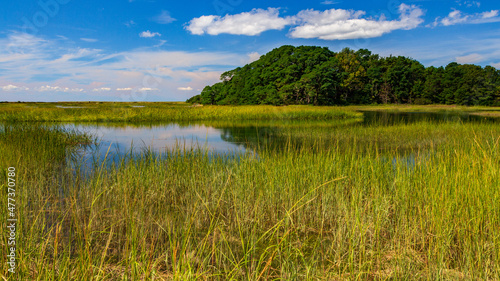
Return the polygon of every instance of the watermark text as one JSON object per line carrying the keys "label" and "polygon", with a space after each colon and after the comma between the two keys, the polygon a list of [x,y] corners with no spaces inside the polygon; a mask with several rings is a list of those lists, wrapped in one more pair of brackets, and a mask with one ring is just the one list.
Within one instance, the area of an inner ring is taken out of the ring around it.
{"label": "watermark text", "polygon": [[16,272],[16,233],[17,227],[16,204],[16,169],[13,167],[9,167],[7,171],[7,196],[8,202],[7,206],[8,210],[7,226],[8,240],[8,252],[7,256],[8,270],[11,274]]}

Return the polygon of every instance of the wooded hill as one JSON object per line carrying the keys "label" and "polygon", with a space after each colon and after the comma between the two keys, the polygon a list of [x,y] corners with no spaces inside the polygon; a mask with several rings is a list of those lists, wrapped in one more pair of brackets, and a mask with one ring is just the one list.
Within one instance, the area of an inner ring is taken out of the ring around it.
{"label": "wooded hill", "polygon": [[296,104],[335,105],[386,103],[405,104],[448,104],[471,105],[500,105],[500,71],[490,66],[483,67],[469,64],[461,65],[454,62],[444,67],[424,67],[420,62],[406,57],[398,56],[382,57],[366,49],[356,51],[346,48],[336,54],[325,47],[303,46],[297,47],[286,45],[275,49],[253,62],[222,74],[220,82],[204,88],[200,95],[191,98],[187,101],[193,103],[226,105],[261,104],[283,105]]}

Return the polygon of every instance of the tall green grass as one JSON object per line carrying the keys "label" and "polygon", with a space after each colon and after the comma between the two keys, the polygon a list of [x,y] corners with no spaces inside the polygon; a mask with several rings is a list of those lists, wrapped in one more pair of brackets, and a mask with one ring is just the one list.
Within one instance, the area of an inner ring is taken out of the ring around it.
{"label": "tall green grass", "polygon": [[[10,166],[21,165],[27,169],[49,168],[53,165],[65,160],[68,155],[75,152],[78,147],[82,148],[96,141],[96,139],[90,135],[73,130],[68,130],[58,126],[51,126],[44,124],[30,124],[0,123],[0,163],[3,169]],[[39,166],[43,164],[43,168]]]}
{"label": "tall green grass", "polygon": [[[40,246],[46,245],[45,235],[49,235],[53,224],[57,223],[60,218],[54,210],[63,202],[60,196],[62,192],[61,187],[78,182],[72,171],[68,169],[68,160],[75,156],[78,150],[86,147],[96,141],[93,137],[87,134],[75,131],[67,130],[57,126],[49,126],[37,124],[0,124],[0,184],[2,190],[0,214],[2,229],[6,226],[8,216],[7,201],[7,171],[8,167],[14,167],[16,175],[15,199],[17,224],[16,233],[17,260],[18,266],[23,263],[31,264],[30,253],[46,255],[45,250],[40,250]],[[2,277],[11,280],[27,280],[36,278],[36,272],[29,271],[28,276],[17,268],[16,274],[8,275],[6,259],[8,252],[6,231],[2,231],[0,243],[0,251],[2,267]],[[40,220],[45,223],[39,225]]]}
{"label": "tall green grass", "polygon": [[[325,130],[291,127],[279,132],[287,141],[279,151],[259,144],[257,153],[232,157],[215,157],[206,150],[177,147],[160,154],[149,151],[133,155],[109,168],[102,164],[86,179],[75,176],[47,183],[42,172],[34,176],[20,175],[25,190],[23,203],[19,273],[9,280],[231,280],[316,280],[500,280],[500,177],[499,126],[495,124],[437,123],[420,122],[386,127],[352,127]],[[2,272],[7,279],[6,264],[2,262]],[[5,239],[3,235],[1,251],[5,251]]]}
{"label": "tall green grass", "polygon": [[0,104],[0,121],[18,122],[137,122],[182,121],[217,120],[266,120],[329,119],[361,118],[362,114],[349,110],[344,110],[339,108],[325,107],[299,106],[278,107],[270,106],[212,106],[194,107],[179,103],[91,103],[59,104],[55,106],[51,104],[13,104]]}

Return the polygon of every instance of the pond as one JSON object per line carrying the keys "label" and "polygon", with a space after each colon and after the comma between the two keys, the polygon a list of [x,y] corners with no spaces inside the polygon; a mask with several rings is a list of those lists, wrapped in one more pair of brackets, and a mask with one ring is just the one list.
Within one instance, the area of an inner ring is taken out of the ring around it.
{"label": "pond", "polygon": [[395,112],[363,111],[364,119],[353,120],[305,121],[255,121],[233,122],[169,123],[152,124],[130,123],[86,124],[68,124],[63,127],[90,133],[99,139],[99,145],[91,147],[81,152],[87,164],[104,159],[113,162],[119,160],[124,155],[132,155],[147,151],[158,153],[177,147],[188,150],[199,148],[206,149],[213,155],[233,156],[248,153],[257,154],[259,147],[279,147],[289,140],[277,133],[285,127],[304,128],[312,128],[316,130],[331,130],[335,128],[348,128],[354,126],[391,126],[419,122],[495,122],[499,119],[482,117],[463,113]]}
{"label": "pond", "polygon": [[98,144],[87,147],[78,153],[79,158],[84,158],[79,163],[84,165],[83,170],[92,170],[96,163],[101,163],[103,159],[108,164],[117,163],[123,159],[131,156],[134,157],[142,153],[146,153],[151,152],[160,154],[177,147],[187,150],[205,149],[210,157],[215,155],[228,157],[232,157],[253,152],[247,152],[244,143],[233,141],[227,141],[226,132],[222,129],[200,124],[180,124],[176,123],[156,124],[141,124],[116,123],[112,124],[67,124],[62,127],[71,130],[76,130],[82,132],[86,132],[97,138]]}
{"label": "pond", "polygon": [[132,152],[140,152],[146,149],[159,153],[163,152],[167,149],[179,146],[186,149],[205,148],[216,153],[239,152],[245,152],[245,148],[243,144],[235,142],[228,142],[223,139],[223,130],[199,124],[191,125],[183,125],[175,123],[169,123],[165,124],[107,124],[103,125],[91,124],[65,125],[64,127],[68,129],[75,129],[79,131],[87,132],[97,137],[99,141],[99,145],[90,149],[98,150],[100,156],[111,155],[123,155]]}

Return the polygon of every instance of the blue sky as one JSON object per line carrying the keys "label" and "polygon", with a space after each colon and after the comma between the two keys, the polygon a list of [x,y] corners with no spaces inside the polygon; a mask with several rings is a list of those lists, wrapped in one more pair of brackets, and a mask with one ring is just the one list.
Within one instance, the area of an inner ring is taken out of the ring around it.
{"label": "blue sky", "polygon": [[354,49],[366,48],[384,56],[401,55],[417,59],[425,65],[444,66],[453,61],[500,68],[500,5],[497,1],[441,0],[434,1],[420,0],[346,1],[337,0],[303,1],[268,1],[226,0],[191,1],[131,0],[109,0],[105,1],[87,0],[19,0],[2,2],[0,17],[0,100],[19,101],[182,101],[199,93],[204,86],[217,82],[221,73],[256,60],[260,56],[281,45],[311,45],[328,47],[335,52],[347,47]]}

